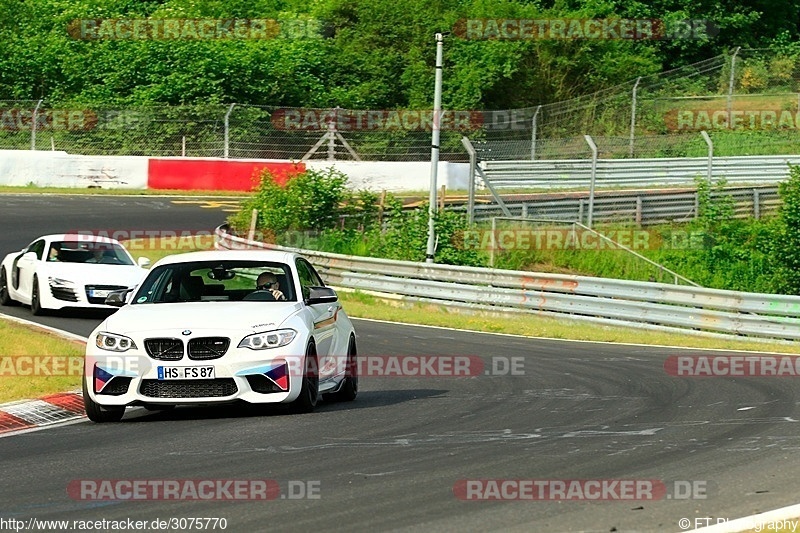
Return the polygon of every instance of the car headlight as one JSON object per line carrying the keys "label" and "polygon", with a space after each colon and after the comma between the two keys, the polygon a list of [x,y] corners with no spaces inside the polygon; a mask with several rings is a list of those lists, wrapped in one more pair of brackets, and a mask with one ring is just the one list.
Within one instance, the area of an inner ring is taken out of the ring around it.
{"label": "car headlight", "polygon": [[137,348],[133,340],[125,336],[104,332],[99,332],[96,337],[95,343],[98,348],[109,351],[120,352],[124,352],[128,350]]}
{"label": "car headlight", "polygon": [[51,287],[68,287],[70,288],[74,286],[74,284],[72,281],[60,278],[48,277],[48,282]]}
{"label": "car headlight", "polygon": [[297,331],[290,329],[283,329],[268,332],[253,334],[246,337],[239,343],[238,348],[248,348],[254,350],[261,350],[281,347],[289,344],[297,336]]}

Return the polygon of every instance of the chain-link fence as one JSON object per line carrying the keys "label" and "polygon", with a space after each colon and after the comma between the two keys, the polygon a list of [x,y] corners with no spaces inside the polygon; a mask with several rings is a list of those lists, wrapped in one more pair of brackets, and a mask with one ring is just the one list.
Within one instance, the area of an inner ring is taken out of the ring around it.
{"label": "chain-link fence", "polygon": [[[0,149],[61,150],[78,154],[213,157],[306,160],[310,159],[419,161],[429,159],[431,152],[430,111],[368,111],[283,108],[234,104],[226,106],[166,106],[117,109],[70,107],[51,107],[47,101],[0,101]],[[460,141],[464,129],[442,125],[440,160],[446,161],[466,161],[466,156]]]}
{"label": "chain-link fence", "polygon": [[[799,152],[800,106],[800,64],[798,57],[765,50],[738,50],[667,72],[644,77],[567,101],[516,110],[470,111],[444,111],[439,119],[441,126],[440,159],[444,161],[467,161],[460,138],[467,135],[483,160],[577,159],[590,155],[583,135],[592,135],[602,158],[671,157],[705,156],[707,148],[697,132],[707,129],[714,139],[716,155],[775,155]],[[368,110],[285,108],[239,104],[165,106],[118,109],[54,106],[46,101],[0,101],[0,149],[64,150],[70,153],[161,156],[207,156],[236,158],[423,161],[430,159],[433,116],[431,110]]]}

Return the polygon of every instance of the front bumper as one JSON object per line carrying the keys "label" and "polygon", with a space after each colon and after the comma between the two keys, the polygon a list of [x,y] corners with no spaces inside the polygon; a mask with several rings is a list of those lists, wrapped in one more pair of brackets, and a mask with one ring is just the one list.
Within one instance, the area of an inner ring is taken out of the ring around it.
{"label": "front bumper", "polygon": [[[284,403],[293,401],[299,395],[305,366],[304,340],[296,338],[292,343],[280,348],[257,350],[235,347],[240,339],[231,339],[231,345],[222,357],[210,360],[193,360],[185,356],[176,360],[157,360],[148,355],[143,347],[143,339],[134,339],[137,348],[120,353],[106,351],[94,346],[94,334],[87,346],[85,373],[89,394],[96,403],[106,406],[115,406],[149,404],[201,404],[230,402],[239,400],[255,404]],[[165,368],[184,367],[195,369],[184,373],[194,375],[195,379],[165,379]],[[211,367],[214,371],[214,379],[202,378],[203,369]]]}

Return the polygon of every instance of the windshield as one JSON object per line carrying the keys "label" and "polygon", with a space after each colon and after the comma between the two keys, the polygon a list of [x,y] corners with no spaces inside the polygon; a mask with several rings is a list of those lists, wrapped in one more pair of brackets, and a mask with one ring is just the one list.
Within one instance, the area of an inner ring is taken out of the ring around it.
{"label": "windshield", "polygon": [[135,265],[121,245],[115,243],[105,242],[54,241],[50,245],[47,256],[47,261],[56,262],[116,265]]}
{"label": "windshield", "polygon": [[[153,269],[141,285],[132,300],[133,304],[227,301],[296,301],[290,267],[282,263],[253,261],[217,261],[191,262],[163,265]],[[268,290],[257,286],[257,280],[265,275],[275,281],[276,285],[267,287],[275,290]]]}

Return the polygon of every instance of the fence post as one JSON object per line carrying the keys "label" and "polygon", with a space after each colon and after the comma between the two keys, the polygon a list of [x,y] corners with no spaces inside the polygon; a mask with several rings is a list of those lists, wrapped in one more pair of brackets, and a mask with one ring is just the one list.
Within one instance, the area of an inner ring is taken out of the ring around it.
{"label": "fence post", "polygon": [[713,143],[711,139],[706,130],[702,130],[701,134],[706,143],[708,147],[707,178],[710,184],[712,180],[713,149]]}
{"label": "fence post", "polygon": [[469,169],[469,178],[467,183],[468,187],[468,197],[467,210],[468,224],[471,226],[474,222],[475,194],[475,184],[477,160],[477,153],[469,140],[466,136],[462,136],[462,143],[469,155],[470,164]]}
{"label": "fence post", "polygon": [[532,119],[532,127],[531,150],[531,159],[532,161],[536,159],[536,148],[537,126],[537,121],[538,115],[542,106],[538,105]]}
{"label": "fence post", "polygon": [[731,61],[729,83],[727,99],[727,107],[728,125],[728,129],[732,129],[732,98],[734,86],[735,76],[735,63],[736,57],[741,47],[737,47],[731,57]]}
{"label": "fence post", "polygon": [[587,227],[592,228],[593,211],[594,207],[594,195],[596,176],[598,153],[597,147],[590,135],[584,135],[585,139],[592,151],[592,161],[591,174],[588,205]]}
{"label": "fence post", "polygon": [[327,161],[335,161],[335,145],[336,135],[335,137],[336,129],[335,122],[331,121],[328,124],[328,130],[327,137],[328,135],[327,156]]}
{"label": "fence post", "polygon": [[232,112],[236,104],[232,103],[229,108],[225,115],[224,120],[224,158],[229,158],[229,119]]}
{"label": "fence post", "polygon": [[633,158],[634,151],[635,129],[636,112],[637,100],[637,89],[641,79],[641,77],[638,77],[634,85],[632,92],[632,99],[631,120],[630,129],[629,152],[629,157]]}
{"label": "fence post", "polygon": [[37,122],[38,110],[40,106],[43,101],[41,98],[37,103],[33,112],[32,117],[31,142],[31,150],[36,150],[36,130]]}

